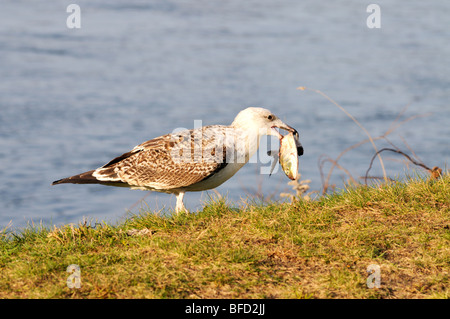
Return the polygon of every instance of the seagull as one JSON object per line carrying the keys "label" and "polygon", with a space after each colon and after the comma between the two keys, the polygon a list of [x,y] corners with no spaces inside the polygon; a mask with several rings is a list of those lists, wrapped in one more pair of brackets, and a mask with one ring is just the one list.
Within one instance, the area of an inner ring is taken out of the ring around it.
{"label": "seagull", "polygon": [[[132,150],[113,159],[102,167],[55,181],[51,185],[68,183],[77,184],[98,184],[169,193],[176,195],[176,213],[187,211],[183,202],[185,192],[201,191],[215,188],[231,178],[239,169],[245,165],[258,149],[261,137],[265,135],[279,138],[283,137],[277,129],[281,129],[298,134],[296,130],[282,121],[269,110],[257,107],[249,107],[239,112],[230,125],[211,125],[167,134],[150,140],[136,146]],[[300,154],[304,152],[302,148]]]}

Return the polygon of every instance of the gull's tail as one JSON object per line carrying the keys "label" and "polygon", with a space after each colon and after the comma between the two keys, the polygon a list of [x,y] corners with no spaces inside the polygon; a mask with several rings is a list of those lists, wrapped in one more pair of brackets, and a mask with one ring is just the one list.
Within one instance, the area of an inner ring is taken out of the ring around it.
{"label": "gull's tail", "polygon": [[102,182],[92,175],[95,171],[96,170],[92,170],[87,172],[86,172],[76,175],[58,180],[53,182],[52,185],[63,184],[63,183],[82,184],[101,184]]}

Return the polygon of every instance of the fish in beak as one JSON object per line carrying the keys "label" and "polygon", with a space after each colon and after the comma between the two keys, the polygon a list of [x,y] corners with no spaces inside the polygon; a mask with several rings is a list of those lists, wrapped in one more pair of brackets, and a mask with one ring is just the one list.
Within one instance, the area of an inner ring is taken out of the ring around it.
{"label": "fish in beak", "polygon": [[290,133],[286,135],[282,138],[280,142],[279,159],[280,164],[287,177],[294,180],[298,177],[298,168],[299,164],[298,157],[296,139],[291,131]]}
{"label": "fish in beak", "polygon": [[297,131],[291,127],[286,125],[285,124],[277,127],[289,131],[288,135],[283,136],[277,131],[273,127],[271,128],[277,132],[280,139],[280,148],[278,152],[273,151],[269,151],[268,155],[274,157],[274,161],[271,168],[270,175],[271,175],[277,161],[279,161],[281,166],[287,177],[293,180],[298,179],[298,157],[303,155],[303,148],[299,140],[299,135]]}

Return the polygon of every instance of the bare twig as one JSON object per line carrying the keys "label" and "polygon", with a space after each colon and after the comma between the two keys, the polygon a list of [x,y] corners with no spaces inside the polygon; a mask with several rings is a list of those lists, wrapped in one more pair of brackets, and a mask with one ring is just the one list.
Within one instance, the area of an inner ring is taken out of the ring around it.
{"label": "bare twig", "polygon": [[[334,160],[328,156],[323,154],[319,158],[319,168],[323,186],[322,189],[322,193],[324,194],[328,191],[330,175],[327,176],[326,180],[324,180],[323,173],[322,169],[325,162],[329,162],[333,164],[333,168],[336,167],[345,172],[349,177],[352,182],[356,184],[357,183],[350,172],[339,164],[336,159]],[[328,158],[320,160],[322,159],[321,158],[326,156]]]}
{"label": "bare twig", "polygon": [[365,178],[365,182],[367,185],[368,174],[372,166],[374,160],[376,156],[378,156],[381,152],[385,151],[389,151],[394,152],[400,154],[404,156],[411,162],[416,165],[421,167],[430,172],[431,176],[436,179],[437,178],[441,175],[442,171],[439,167],[436,167],[430,168],[424,164],[415,160],[409,156],[409,155],[398,149],[388,148],[384,148],[380,150],[372,157],[368,170],[366,171]]}

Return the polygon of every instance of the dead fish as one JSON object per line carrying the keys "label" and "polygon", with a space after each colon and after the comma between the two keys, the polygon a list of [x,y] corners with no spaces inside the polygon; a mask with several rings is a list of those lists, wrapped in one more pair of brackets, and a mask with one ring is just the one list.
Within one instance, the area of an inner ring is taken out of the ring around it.
{"label": "dead fish", "polygon": [[278,152],[273,151],[269,151],[267,155],[275,157],[273,161],[269,176],[271,175],[278,159],[285,174],[291,179],[294,180],[298,177],[298,156],[303,155],[303,148],[299,140],[299,136],[297,131],[293,132],[295,133],[290,133],[284,136],[280,139],[280,148]]}
{"label": "dead fish", "polygon": [[291,132],[282,138],[280,142],[279,161],[283,170],[288,177],[293,180],[297,179],[298,173],[298,153],[297,146],[294,135]]}

